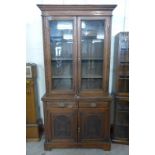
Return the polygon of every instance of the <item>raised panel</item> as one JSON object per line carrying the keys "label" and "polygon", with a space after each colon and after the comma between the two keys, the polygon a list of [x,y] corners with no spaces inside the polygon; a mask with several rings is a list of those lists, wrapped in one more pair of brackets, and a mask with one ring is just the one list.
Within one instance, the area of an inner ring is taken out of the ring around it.
{"label": "raised panel", "polygon": [[100,109],[96,108],[94,109],[84,108],[80,108],[79,111],[79,130],[79,141],[82,142],[89,142],[97,140],[97,141],[101,141],[108,140],[108,127],[109,125],[107,121],[108,118],[107,117],[108,113],[109,112],[104,109]]}
{"label": "raised panel", "polygon": [[84,132],[82,132],[82,137],[87,138],[91,138],[89,139],[96,138],[100,138],[100,136],[102,137],[103,124],[102,117],[103,119],[103,114],[96,115],[95,113],[94,115],[92,114],[90,115],[88,115],[85,121],[84,126]]}
{"label": "raised panel", "polygon": [[54,119],[53,121],[53,125],[54,129],[53,136],[55,138],[61,139],[62,138],[70,138],[71,136],[71,120],[68,116],[64,115],[59,115],[61,116],[54,116],[56,117],[52,119]]}
{"label": "raised panel", "polygon": [[55,108],[54,109],[50,109],[48,112],[48,135],[49,139],[48,140],[52,142],[63,142],[61,141],[76,142],[77,140],[77,111],[76,109],[72,109],[62,108],[63,109],[57,108],[59,109]]}

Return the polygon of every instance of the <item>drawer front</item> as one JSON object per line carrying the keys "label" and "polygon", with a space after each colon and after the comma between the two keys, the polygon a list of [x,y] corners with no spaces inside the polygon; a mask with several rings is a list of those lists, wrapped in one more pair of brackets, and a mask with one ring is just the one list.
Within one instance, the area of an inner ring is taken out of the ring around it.
{"label": "drawer front", "polygon": [[47,107],[48,107],[51,108],[49,107],[56,108],[76,108],[77,106],[75,102],[65,101],[55,101],[53,102],[47,102]]}
{"label": "drawer front", "polygon": [[85,102],[81,101],[83,102],[79,102],[79,108],[108,108],[109,107],[109,103],[107,102],[97,102],[93,101]]}

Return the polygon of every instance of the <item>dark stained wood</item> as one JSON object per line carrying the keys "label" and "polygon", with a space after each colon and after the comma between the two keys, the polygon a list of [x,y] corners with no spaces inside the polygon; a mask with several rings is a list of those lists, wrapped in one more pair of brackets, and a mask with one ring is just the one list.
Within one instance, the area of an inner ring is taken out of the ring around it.
{"label": "dark stained wood", "polygon": [[56,11],[54,10],[59,11],[64,11],[68,10],[77,11],[84,11],[88,10],[89,11],[94,10],[94,11],[98,10],[105,11],[113,11],[113,9],[118,5],[51,5],[47,4],[47,5],[38,4],[37,6],[39,7],[41,11]]}
{"label": "dark stained wood", "polygon": [[82,15],[93,16],[91,15],[97,16],[101,15],[102,16],[111,16],[112,14],[113,9],[117,6],[115,5],[39,5],[37,6],[41,9],[43,17],[44,16],[57,15],[62,16],[60,15],[69,16],[67,15],[73,16],[77,16],[75,15],[82,16]]}
{"label": "dark stained wood", "polygon": [[[108,93],[109,83],[110,49],[111,44],[110,40],[111,36],[111,21],[112,11],[117,5],[38,5],[38,6],[42,12],[43,29],[44,49],[45,72],[46,84],[46,94],[42,97],[44,108],[44,115],[45,137],[45,149],[48,150],[52,148],[84,147],[91,148],[102,148],[105,150],[110,150],[111,146],[110,141],[110,105],[112,101],[112,96]],[[103,87],[100,89],[92,89],[81,91],[81,46],[82,46],[80,42],[81,38],[81,20],[104,20],[105,24],[104,30],[104,35],[103,68]],[[73,89],[69,90],[54,90],[53,85],[51,81],[52,75],[51,60],[50,29],[49,22],[56,20],[73,20],[73,65]],[[94,135],[91,135],[91,132],[94,132]]]}
{"label": "dark stained wood", "polygon": [[106,151],[110,151],[111,147],[111,143],[109,142],[92,143],[82,142],[84,143],[63,143],[65,142],[59,143],[61,142],[57,143],[51,143],[45,142],[44,145],[44,149],[47,150],[51,150],[53,148],[95,148],[104,149]]}
{"label": "dark stained wood", "polygon": [[47,121],[48,126],[46,127],[49,129],[48,136],[48,141],[51,142],[61,142],[70,143],[77,142],[77,123],[77,109],[71,108],[48,108],[47,113],[48,117],[46,121]]}
{"label": "dark stained wood", "polygon": [[[115,98],[114,101],[114,112],[115,110],[114,117],[114,121],[112,133],[112,141],[116,143],[125,144],[129,144],[129,46],[125,46],[124,43],[122,47],[123,36],[125,36],[127,45],[129,44],[129,32],[119,32],[115,37],[115,50],[114,69],[115,71],[113,79],[113,93]],[[120,79],[123,80],[123,79],[127,81],[124,83],[121,82]]]}
{"label": "dark stained wood", "polygon": [[110,142],[110,136],[109,139],[107,138],[109,134],[109,130],[108,132],[107,128],[109,125],[108,118],[107,120],[106,115],[110,114],[108,112],[109,109],[103,108],[79,108],[79,110],[78,119],[80,124],[79,127],[79,131],[78,131],[80,136],[79,141],[82,142],[92,143],[93,142],[101,142],[106,141]]}
{"label": "dark stained wood", "polygon": [[[111,22],[111,18],[109,17],[89,17],[83,16],[78,18],[78,82],[79,80],[78,86],[80,90],[81,80],[81,50],[81,46],[82,46],[80,41],[81,37],[81,20],[103,20],[105,23],[105,27],[103,31],[104,31],[105,36],[104,40],[103,59],[104,64],[103,62],[103,89],[101,90],[96,90],[95,92],[95,96],[99,96],[105,94],[105,96],[108,92],[109,82],[109,75],[110,59],[110,37],[108,37],[112,35],[110,34],[111,26],[110,28]],[[88,97],[88,95],[90,96],[94,95],[94,91],[88,90],[83,90],[85,91],[80,91],[80,94],[81,96],[86,94]]]}

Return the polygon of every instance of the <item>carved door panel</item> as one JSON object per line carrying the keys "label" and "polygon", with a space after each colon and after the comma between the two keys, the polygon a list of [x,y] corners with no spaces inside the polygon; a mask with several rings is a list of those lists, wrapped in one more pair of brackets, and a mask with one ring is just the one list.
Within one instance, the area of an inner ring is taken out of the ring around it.
{"label": "carved door panel", "polygon": [[99,141],[104,141],[109,140],[109,126],[108,115],[109,115],[108,111],[102,108],[103,109],[95,108],[96,109],[88,108],[81,108],[80,107],[78,115],[79,119],[78,125],[79,124],[78,130],[79,136],[79,141],[82,142],[86,142],[88,143],[96,140]]}
{"label": "carved door panel", "polygon": [[47,122],[48,128],[47,126],[48,132],[47,130],[48,137],[48,141],[51,142],[69,142],[74,143],[72,142],[77,142],[77,111],[76,109],[64,108],[53,108],[48,110],[48,117]]}

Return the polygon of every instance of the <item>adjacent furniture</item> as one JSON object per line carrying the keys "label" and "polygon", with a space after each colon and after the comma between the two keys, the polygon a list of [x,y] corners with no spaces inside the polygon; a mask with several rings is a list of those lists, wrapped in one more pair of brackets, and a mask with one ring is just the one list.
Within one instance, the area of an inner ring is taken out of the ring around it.
{"label": "adjacent furniture", "polygon": [[114,111],[115,111],[114,116],[114,122],[112,140],[114,142],[125,144],[128,144],[129,142],[129,33],[127,32],[121,32],[117,34],[115,38],[115,63],[114,61],[115,68],[115,72],[113,82],[114,80],[114,95],[115,97],[114,102],[115,106]]}
{"label": "adjacent furniture", "polygon": [[98,148],[102,148],[106,150],[110,150],[111,143],[110,134],[110,106],[112,99],[108,92],[109,84],[110,49],[111,43],[111,23],[112,11],[117,5],[38,5],[42,12],[43,30],[44,56],[46,87],[46,92],[42,99],[44,107],[45,144],[45,149],[58,148],[77,147]]}
{"label": "adjacent furniture", "polygon": [[36,64],[28,63],[26,65],[26,140],[29,141],[39,141],[41,137],[42,129],[42,123],[39,114],[39,112],[37,100],[37,92],[36,75]]}

